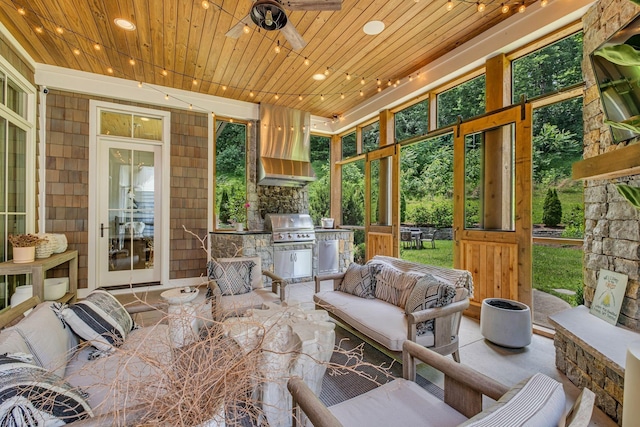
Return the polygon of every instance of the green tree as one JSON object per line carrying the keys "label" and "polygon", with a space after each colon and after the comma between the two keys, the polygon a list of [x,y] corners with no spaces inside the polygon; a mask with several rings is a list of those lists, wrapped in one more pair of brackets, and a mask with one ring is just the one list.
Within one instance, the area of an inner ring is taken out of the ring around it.
{"label": "green tree", "polygon": [[403,223],[406,221],[406,215],[407,207],[406,198],[404,192],[401,192],[400,197],[400,222]]}
{"label": "green tree", "polygon": [[547,226],[553,227],[559,225],[562,219],[562,206],[555,189],[549,188],[546,195],[543,206],[543,223]]}
{"label": "green tree", "polygon": [[219,207],[219,219],[220,223],[225,223],[229,222],[230,218],[229,205],[229,197],[226,189],[224,189],[222,193],[221,200]]}
{"label": "green tree", "polygon": [[321,175],[323,176],[308,186],[309,192],[309,212],[315,224],[319,224],[321,218],[330,216],[330,176],[328,172],[329,166],[325,164],[321,169]]}

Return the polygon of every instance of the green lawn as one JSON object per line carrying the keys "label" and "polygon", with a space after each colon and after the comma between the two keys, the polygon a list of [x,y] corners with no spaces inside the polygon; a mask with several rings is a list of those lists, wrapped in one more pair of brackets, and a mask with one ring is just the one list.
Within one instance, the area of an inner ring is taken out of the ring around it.
{"label": "green lawn", "polygon": [[[541,291],[550,293],[563,299],[571,304],[576,306],[575,297],[556,293],[551,289],[566,289],[576,291],[581,287],[583,282],[582,273],[582,249],[573,247],[557,247],[533,245],[533,287]],[[400,258],[419,263],[447,267],[453,267],[452,241],[446,240],[436,240],[436,249],[401,249]]]}

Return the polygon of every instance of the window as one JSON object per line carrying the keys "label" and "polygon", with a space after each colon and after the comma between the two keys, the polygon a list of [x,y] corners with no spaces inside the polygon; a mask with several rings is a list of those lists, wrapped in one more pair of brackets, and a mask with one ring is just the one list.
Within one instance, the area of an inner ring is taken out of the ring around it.
{"label": "window", "polygon": [[308,185],[309,193],[310,214],[315,224],[320,224],[321,218],[330,216],[330,196],[331,192],[330,171],[330,158],[331,138],[326,136],[314,135],[312,134],[310,140],[310,155],[312,166],[318,180]]}
{"label": "window", "polygon": [[342,148],[342,159],[346,159],[354,156],[357,154],[356,133],[355,131],[346,135],[341,138]]}
{"label": "window", "polygon": [[583,81],[581,66],[583,33],[579,32],[517,59],[512,62],[512,84],[513,102],[518,103],[523,93],[529,99],[554,92],[579,83]]}
{"label": "window", "polygon": [[216,119],[215,124],[215,177],[216,227],[222,229],[232,229],[236,223],[246,224],[247,207],[246,202],[247,195],[246,188],[246,160],[247,128],[246,124]]}
{"label": "window", "polygon": [[417,136],[427,134],[428,128],[429,98],[422,101],[395,113],[394,115],[395,129],[395,138],[397,142]]}
{"label": "window", "polygon": [[[35,181],[35,155],[33,135],[34,124],[27,121],[28,113],[28,93],[23,87],[21,83],[9,76],[7,72],[0,71],[0,238],[2,242],[0,246],[0,262],[9,260],[13,258],[12,248],[8,241],[8,235],[24,233],[32,230],[33,222],[35,215],[35,205],[32,194]],[[0,277],[0,310],[5,309],[9,306],[10,297],[16,286],[27,284],[27,275]]]}
{"label": "window", "polygon": [[485,95],[485,74],[479,76],[438,94],[436,99],[437,101],[437,127],[440,128],[457,123],[458,115],[465,119],[479,115],[484,113],[486,108]]}
{"label": "window", "polygon": [[163,133],[163,123],[162,118],[142,116],[134,114],[102,110],[100,114],[100,134],[105,135],[152,140],[155,141],[162,141]]}
{"label": "window", "polygon": [[362,128],[363,152],[368,152],[379,148],[380,144],[380,139],[379,120],[373,123]]}

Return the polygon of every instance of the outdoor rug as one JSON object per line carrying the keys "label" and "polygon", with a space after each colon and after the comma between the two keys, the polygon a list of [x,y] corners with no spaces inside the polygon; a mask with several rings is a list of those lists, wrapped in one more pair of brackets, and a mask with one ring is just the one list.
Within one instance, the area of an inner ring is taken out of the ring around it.
{"label": "outdoor rug", "polygon": [[[352,372],[334,373],[329,368],[324,375],[320,399],[325,405],[330,406],[350,399],[373,389],[396,378],[402,377],[402,364],[375,348],[350,332],[337,325],[335,330],[336,336],[336,346],[346,350],[350,350],[362,345],[362,360],[374,366],[362,366],[354,368]],[[444,393],[442,389],[418,374],[415,381],[423,388],[441,400],[444,400]],[[353,365],[353,361],[347,359],[347,355],[335,350],[330,360],[332,364],[347,365]],[[357,371],[364,373],[372,379],[359,375]],[[387,372],[374,368],[378,366],[385,368]]]}

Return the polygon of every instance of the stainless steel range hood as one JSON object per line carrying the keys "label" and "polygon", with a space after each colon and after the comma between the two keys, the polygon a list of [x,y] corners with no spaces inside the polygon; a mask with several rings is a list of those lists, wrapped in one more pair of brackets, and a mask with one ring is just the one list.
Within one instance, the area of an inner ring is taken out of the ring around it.
{"label": "stainless steel range hood", "polygon": [[303,186],[317,179],[310,163],[310,113],[283,107],[266,104],[260,104],[260,123],[258,169],[258,185],[285,186]]}

